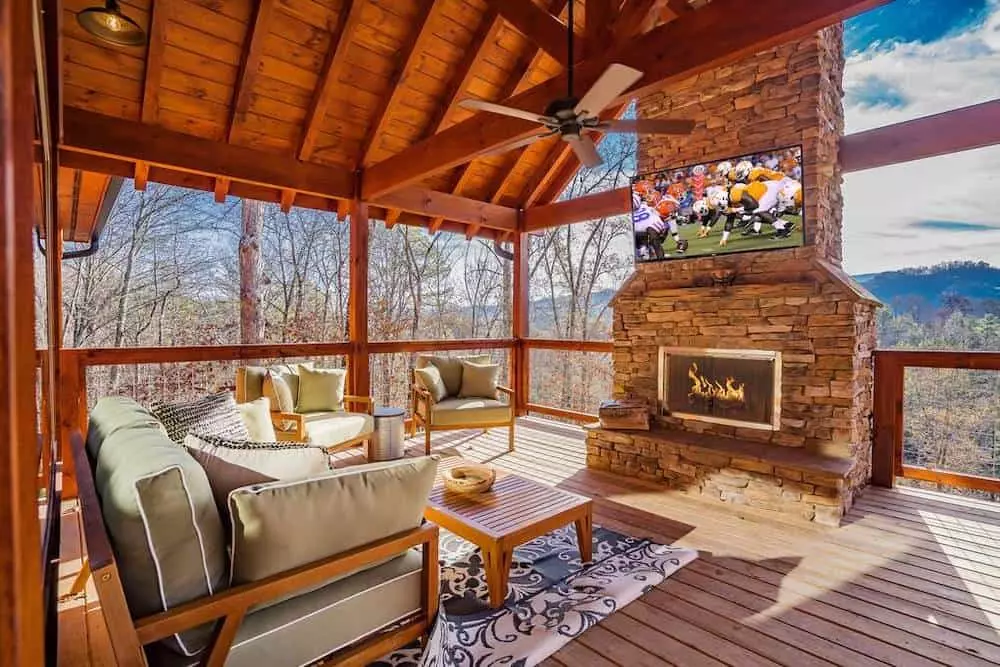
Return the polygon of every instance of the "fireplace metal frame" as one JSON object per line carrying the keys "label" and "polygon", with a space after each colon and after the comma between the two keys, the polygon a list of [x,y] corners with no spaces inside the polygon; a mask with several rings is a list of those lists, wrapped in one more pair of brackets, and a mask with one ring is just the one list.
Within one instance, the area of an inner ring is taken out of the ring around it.
{"label": "fireplace metal frame", "polygon": [[[782,356],[780,351],[770,351],[743,349],[727,349],[660,346],[658,354],[658,373],[657,377],[658,409],[659,414],[681,418],[737,427],[774,431],[780,430],[782,385]],[[772,418],[770,423],[744,421],[670,410],[667,401],[669,390],[667,384],[669,376],[666,366],[668,357],[672,354],[678,355],[701,356],[734,359],[752,359],[773,361],[773,391]]]}

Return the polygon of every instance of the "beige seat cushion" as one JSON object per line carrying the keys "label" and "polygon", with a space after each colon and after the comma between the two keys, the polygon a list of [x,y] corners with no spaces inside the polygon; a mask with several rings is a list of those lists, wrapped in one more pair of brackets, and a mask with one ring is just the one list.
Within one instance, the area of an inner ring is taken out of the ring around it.
{"label": "beige seat cushion", "polygon": [[512,417],[510,406],[494,399],[476,398],[450,398],[431,406],[431,426],[456,426],[464,424],[499,422],[509,421]]}
{"label": "beige seat cushion", "polygon": [[317,446],[331,446],[370,434],[374,431],[374,422],[372,416],[365,413],[339,412],[328,411],[303,414],[307,441]]}
{"label": "beige seat cushion", "polygon": [[414,366],[419,369],[431,365],[435,366],[439,371],[447,391],[447,396],[457,396],[461,388],[462,376],[462,361],[484,364],[490,363],[490,355],[475,355],[455,357],[428,355],[419,355]]}

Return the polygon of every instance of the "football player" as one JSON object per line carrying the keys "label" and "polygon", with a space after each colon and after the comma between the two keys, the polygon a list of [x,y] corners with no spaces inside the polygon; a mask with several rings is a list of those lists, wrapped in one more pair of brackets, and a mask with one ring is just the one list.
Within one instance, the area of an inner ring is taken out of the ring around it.
{"label": "football player", "polygon": [[709,186],[706,190],[706,196],[693,204],[690,220],[701,224],[698,233],[698,238],[706,238],[710,233],[712,228],[728,207],[728,194],[726,188],[719,186]]}
{"label": "football player", "polygon": [[779,181],[785,177],[785,174],[768,168],[764,166],[755,166],[749,161],[744,160],[738,163],[733,170],[733,176],[731,180],[743,183],[750,183],[758,181]]}
{"label": "football player", "polygon": [[682,253],[688,249],[688,242],[680,237],[675,219],[672,215],[665,220],[636,193],[633,193],[633,221],[636,247],[638,259],[643,259],[643,248],[657,259],[664,259],[663,243],[666,239],[668,231],[675,241],[677,252]]}

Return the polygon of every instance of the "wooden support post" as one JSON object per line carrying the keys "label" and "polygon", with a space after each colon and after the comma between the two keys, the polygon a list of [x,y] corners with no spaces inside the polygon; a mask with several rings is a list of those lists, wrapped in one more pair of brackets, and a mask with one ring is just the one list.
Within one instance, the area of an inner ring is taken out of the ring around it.
{"label": "wooden support post", "polygon": [[296,193],[294,190],[286,189],[282,189],[280,196],[280,210],[285,214],[289,213],[294,203]]}
{"label": "wooden support post", "polygon": [[[512,351],[512,383],[515,394],[515,408],[518,415],[526,414],[530,388],[530,353],[525,342],[529,335],[529,287],[528,250],[529,236],[523,232],[518,232],[514,236],[512,319],[512,335],[515,341],[515,345]],[[523,215],[520,215],[519,226],[523,226]]]}
{"label": "wooden support post", "polygon": [[35,119],[32,112],[35,86],[32,17],[34,3],[9,0],[0,0],[0,193],[0,333],[0,517],[0,665],[45,665],[44,643],[42,559],[38,515],[38,436],[36,424],[35,304],[33,228],[34,224],[34,152]]}
{"label": "wooden support post", "polygon": [[214,184],[214,198],[217,203],[224,203],[229,192],[231,181],[229,178],[221,177],[216,177]]}
{"label": "wooden support post", "polygon": [[349,320],[348,324],[351,347],[348,364],[351,394],[365,396],[370,395],[370,370],[368,346],[368,269],[369,247],[369,217],[367,204],[356,200],[350,203],[350,263]]}
{"label": "wooden support post", "polygon": [[340,222],[344,222],[351,211],[351,201],[341,199],[336,201],[336,211],[337,217]]}
{"label": "wooden support post", "polygon": [[141,161],[137,161],[135,165],[134,178],[134,186],[136,190],[145,191],[147,187],[148,183],[149,170],[150,166],[148,162]]}
{"label": "wooden support post", "polygon": [[874,357],[873,437],[872,468],[872,485],[893,488],[896,476],[902,474],[903,395],[904,391],[904,367],[896,356],[889,352],[877,351]]}

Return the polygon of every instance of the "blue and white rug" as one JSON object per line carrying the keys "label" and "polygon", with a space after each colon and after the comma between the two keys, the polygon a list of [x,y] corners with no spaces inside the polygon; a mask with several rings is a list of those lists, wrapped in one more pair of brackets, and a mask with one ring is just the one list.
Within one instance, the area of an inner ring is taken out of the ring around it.
{"label": "blue and white rug", "polygon": [[594,526],[594,561],[581,567],[574,528],[570,525],[516,548],[505,606],[493,611],[486,606],[487,590],[481,555],[477,547],[443,530],[441,542],[441,611],[426,650],[417,647],[401,649],[372,664],[378,667],[485,667],[491,665],[526,667],[537,664],[589,628],[631,602],[697,557],[697,551],[663,545]]}

